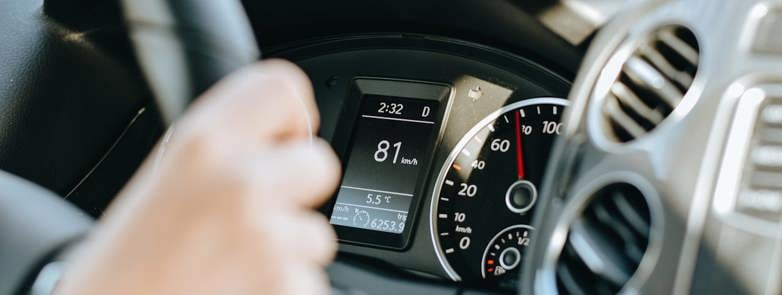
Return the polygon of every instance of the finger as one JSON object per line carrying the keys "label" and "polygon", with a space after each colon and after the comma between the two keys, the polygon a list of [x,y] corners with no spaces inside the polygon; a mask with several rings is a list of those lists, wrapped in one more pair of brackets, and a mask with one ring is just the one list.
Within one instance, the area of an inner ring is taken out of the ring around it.
{"label": "finger", "polygon": [[284,282],[280,294],[311,295],[323,295],[330,294],[331,292],[330,286],[328,278],[321,268],[309,265],[305,265],[297,266],[293,265],[285,271],[287,272],[283,280]]}
{"label": "finger", "polygon": [[305,212],[297,213],[293,220],[294,224],[289,232],[292,236],[294,243],[292,248],[297,250],[299,257],[307,263],[313,263],[319,266],[324,266],[331,262],[334,258],[337,250],[337,239],[334,231],[325,216],[319,213],[309,211]]}
{"label": "finger", "polygon": [[244,68],[221,81],[201,96],[194,104],[191,112],[183,118],[180,128],[195,129],[199,132],[211,132],[224,135],[235,135],[228,139],[245,140],[252,139],[299,138],[312,136],[318,128],[319,116],[314,99],[311,83],[305,73],[290,62],[279,60],[269,60]]}
{"label": "finger", "polygon": [[320,205],[334,192],[340,176],[340,164],[334,152],[329,145],[322,140],[318,139],[312,143],[301,141],[281,144],[272,149],[264,150],[254,163],[245,164],[252,172],[253,177],[258,185],[258,194],[264,196],[263,201],[286,206],[290,206],[311,208]]}
{"label": "finger", "polygon": [[272,259],[281,264],[302,264],[324,266],[333,260],[337,249],[336,235],[325,217],[319,213],[312,211],[305,212],[288,209],[279,209],[269,213],[260,214],[260,210],[250,210],[246,211],[254,225],[250,225],[252,236],[252,242],[258,246],[250,247],[262,249],[270,253],[278,253]]}

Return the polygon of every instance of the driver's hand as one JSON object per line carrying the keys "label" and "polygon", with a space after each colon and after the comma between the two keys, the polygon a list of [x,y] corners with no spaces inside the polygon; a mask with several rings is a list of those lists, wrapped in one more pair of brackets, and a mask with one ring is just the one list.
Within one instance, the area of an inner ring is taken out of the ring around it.
{"label": "driver's hand", "polygon": [[333,192],[339,177],[339,164],[330,147],[320,139],[311,140],[319,122],[310,82],[304,73],[289,63],[282,61],[267,61],[242,70],[219,83],[197,100],[187,114],[176,124],[170,140],[161,142],[104,216],[95,230],[77,250],[57,290],[57,294],[321,294],[329,292],[327,279],[322,269],[332,258],[336,249],[335,236],[325,217],[312,210]]}

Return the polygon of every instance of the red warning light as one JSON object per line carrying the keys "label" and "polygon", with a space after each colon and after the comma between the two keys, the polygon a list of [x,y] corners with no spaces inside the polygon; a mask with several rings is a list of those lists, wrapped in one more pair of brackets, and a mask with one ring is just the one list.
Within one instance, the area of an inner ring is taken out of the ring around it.
{"label": "red warning light", "polygon": [[488,261],[487,259],[487,264],[490,265],[494,265],[494,263],[495,263],[493,259],[489,259]]}

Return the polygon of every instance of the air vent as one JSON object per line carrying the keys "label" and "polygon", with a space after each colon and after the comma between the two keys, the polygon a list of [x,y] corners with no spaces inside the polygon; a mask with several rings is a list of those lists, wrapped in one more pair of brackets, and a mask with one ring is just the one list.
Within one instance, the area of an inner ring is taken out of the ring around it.
{"label": "air vent", "polygon": [[590,202],[570,226],[567,240],[556,264],[556,276],[557,288],[560,294],[617,294],[635,273],[647,249],[651,229],[650,211],[644,197],[639,190],[630,184],[620,183],[607,186],[600,190],[591,198]]}
{"label": "air vent", "polygon": [[619,142],[628,142],[645,135],[662,122],[677,107],[692,84],[698,67],[699,49],[695,35],[686,28],[679,26],[667,26],[656,31],[640,44],[624,63],[615,79],[608,81],[608,85],[601,111],[609,133],[609,138]]}

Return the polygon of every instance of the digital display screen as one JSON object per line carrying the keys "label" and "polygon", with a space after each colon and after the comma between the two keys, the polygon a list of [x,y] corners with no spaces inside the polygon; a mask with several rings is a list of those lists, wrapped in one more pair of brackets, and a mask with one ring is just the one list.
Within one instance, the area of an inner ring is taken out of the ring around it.
{"label": "digital display screen", "polygon": [[438,118],[440,102],[436,100],[416,99],[379,95],[364,95],[361,100],[358,114],[348,148],[343,179],[334,204],[330,219],[330,224],[393,234],[401,234],[407,225],[411,205],[419,199],[421,174],[427,170],[439,128],[440,123]]}

